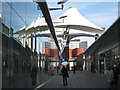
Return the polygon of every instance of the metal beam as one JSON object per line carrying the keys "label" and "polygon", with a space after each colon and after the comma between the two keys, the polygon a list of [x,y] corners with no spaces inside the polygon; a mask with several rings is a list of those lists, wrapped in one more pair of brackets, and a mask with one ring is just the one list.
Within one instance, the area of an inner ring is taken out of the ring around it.
{"label": "metal beam", "polygon": [[60,51],[60,49],[56,35],[52,21],[48,8],[46,1],[42,2],[37,2],[39,6],[40,7],[43,14],[48,25],[50,31],[52,35],[56,45],[59,51]]}

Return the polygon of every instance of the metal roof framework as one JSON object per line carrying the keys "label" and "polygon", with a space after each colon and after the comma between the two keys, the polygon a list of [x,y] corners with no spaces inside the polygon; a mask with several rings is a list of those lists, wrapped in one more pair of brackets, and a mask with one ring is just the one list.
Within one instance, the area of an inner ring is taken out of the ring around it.
{"label": "metal roof framework", "polygon": [[40,7],[42,12],[44,16],[49,29],[51,33],[57,47],[60,52],[60,47],[58,43],[58,42],[55,31],[52,21],[48,8],[46,1],[44,0],[44,2],[37,2],[39,6]]}

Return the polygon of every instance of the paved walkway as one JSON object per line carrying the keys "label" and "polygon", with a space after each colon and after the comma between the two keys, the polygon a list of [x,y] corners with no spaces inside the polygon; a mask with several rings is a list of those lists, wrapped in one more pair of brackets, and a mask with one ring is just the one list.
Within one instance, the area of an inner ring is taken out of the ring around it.
{"label": "paved walkway", "polygon": [[21,74],[14,75],[11,79],[10,81],[10,78],[6,78],[4,81],[4,87],[7,88],[28,88],[32,90],[34,89],[41,84],[47,81],[54,76],[52,75],[47,75],[49,74],[42,71],[38,71],[36,85],[34,86],[32,86],[32,79],[30,75],[30,73],[26,72],[25,72]]}
{"label": "paved walkway", "polygon": [[[103,75],[95,73],[87,72],[76,71],[75,75],[72,71],[69,72],[68,85],[67,86],[63,86],[62,79],[62,75],[61,77],[58,73],[55,78],[54,78],[44,85],[39,88],[106,88],[107,86],[107,80]],[[38,88],[37,90],[39,90]]]}
{"label": "paved walkway", "polygon": [[[44,72],[40,71],[42,72],[39,71],[37,75],[36,84],[35,86],[32,86],[32,80],[30,76],[26,75],[26,79],[25,77],[24,80],[22,84],[22,88],[33,88],[33,89],[40,85],[41,84],[45,82],[53,77],[53,75],[47,75],[49,74]],[[26,82],[27,80],[27,84]]]}

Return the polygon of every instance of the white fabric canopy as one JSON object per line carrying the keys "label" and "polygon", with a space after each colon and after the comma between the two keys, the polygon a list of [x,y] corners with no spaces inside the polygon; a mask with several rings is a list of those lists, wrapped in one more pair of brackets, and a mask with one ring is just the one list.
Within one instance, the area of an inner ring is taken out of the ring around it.
{"label": "white fabric canopy", "polygon": [[34,20],[26,29],[25,35],[26,34],[27,35],[34,32],[34,33],[37,32],[37,31],[40,27],[40,15],[39,15],[35,23]]}
{"label": "white fabric canopy", "polygon": [[[75,37],[83,36],[90,37],[94,37],[96,36],[92,34],[82,33],[78,32],[80,33],[77,32],[75,33],[69,33],[69,38],[70,40]],[[33,35],[28,38],[35,37],[51,37],[51,35],[50,31],[45,31],[43,32],[42,32],[38,34],[34,35],[36,36]],[[64,37],[64,33],[62,32],[56,32],[57,37],[62,37],[63,38]]]}
{"label": "white fabric canopy", "polygon": [[35,24],[34,20],[26,29],[25,34],[27,35],[33,32],[34,32],[35,28],[34,30],[34,22]]}
{"label": "white fabric canopy", "polygon": [[19,36],[23,35],[25,32],[25,27],[26,29],[25,24],[21,29],[14,33],[15,34],[19,34]]}
{"label": "white fabric canopy", "polygon": [[40,26],[40,15],[39,15],[34,25],[34,29],[35,28]]}
{"label": "white fabric canopy", "polygon": [[39,15],[35,23],[34,20],[26,29],[25,34],[27,35],[34,32],[35,33],[39,31],[43,31],[48,30],[48,26],[46,22],[45,23],[45,18],[42,16],[40,19],[40,15]]}
{"label": "white fabric canopy", "polygon": [[35,30],[36,32],[39,31],[43,31],[48,30],[48,26],[46,22],[44,17],[42,15],[41,19],[40,16],[39,16],[34,25]]}
{"label": "white fabric canopy", "polygon": [[[73,29],[74,29],[80,31],[85,31],[93,33],[102,34],[104,30],[101,28],[95,25],[82,16],[75,7],[70,7],[66,12],[58,17],[54,20],[53,21],[55,27],[58,28],[58,32],[64,31],[60,28],[64,28],[69,27],[70,29],[70,33],[72,28]],[[46,22],[44,17],[42,16],[40,19],[40,15],[39,15],[35,23],[34,20],[26,29],[25,31],[25,26],[15,33],[15,34],[19,34],[20,35],[25,34],[27,35],[34,32],[35,33],[39,31],[44,31],[48,30],[48,26]],[[73,31],[74,34],[74,30]]]}
{"label": "white fabric canopy", "polygon": [[55,27],[62,28],[67,28],[67,27],[71,29],[74,29],[84,31],[95,33],[100,34],[102,34],[104,30],[96,25],[87,20],[86,18],[81,15],[75,7],[70,7],[66,12],[58,17],[54,20],[54,22],[55,24],[56,22]]}
{"label": "white fabric canopy", "polygon": [[[47,31],[42,31],[42,32],[35,35],[33,35],[27,38],[36,37],[52,37],[51,33],[48,29]],[[57,32],[61,34],[63,32]]]}

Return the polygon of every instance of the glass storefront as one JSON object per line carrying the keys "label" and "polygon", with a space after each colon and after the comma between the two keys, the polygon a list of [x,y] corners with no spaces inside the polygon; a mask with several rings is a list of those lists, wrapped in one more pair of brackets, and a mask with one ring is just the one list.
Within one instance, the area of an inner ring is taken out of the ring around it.
{"label": "glass storefront", "polygon": [[[35,53],[28,47],[24,47],[20,41],[21,38],[17,35],[12,33],[14,33],[17,32],[19,29],[25,25],[27,27],[32,21],[36,19],[36,18],[39,14],[38,9],[37,11],[36,3],[30,2],[2,2],[2,88],[32,88],[24,83],[31,83],[31,79],[30,75],[32,59],[30,58],[31,56],[36,57],[37,57]],[[26,75],[28,79],[30,79],[29,81],[25,81]],[[33,10],[29,10],[29,7],[33,7]]]}
{"label": "glass storefront", "polygon": [[107,64],[109,64],[113,65],[115,63],[120,63],[120,53],[119,49],[120,51],[120,46],[119,46],[117,47],[116,47],[112,49],[107,52],[106,53],[105,55]]}
{"label": "glass storefront", "polygon": [[106,70],[107,65],[109,65],[113,66],[115,64],[119,64],[120,62],[120,46],[118,46],[110,50],[100,54],[96,53],[97,54],[91,56],[94,56],[94,60],[91,58],[91,62],[93,62],[94,61],[95,67],[96,72],[104,73],[105,68]]}
{"label": "glass storefront", "polygon": [[113,66],[115,64],[119,64],[120,62],[120,46],[119,46],[117,47],[116,47],[108,51],[101,54],[97,57],[95,58],[99,61],[97,62],[98,64],[99,72],[102,73],[104,73],[105,68],[106,70],[107,65],[109,65]]}

